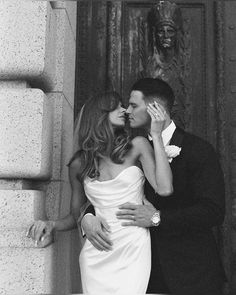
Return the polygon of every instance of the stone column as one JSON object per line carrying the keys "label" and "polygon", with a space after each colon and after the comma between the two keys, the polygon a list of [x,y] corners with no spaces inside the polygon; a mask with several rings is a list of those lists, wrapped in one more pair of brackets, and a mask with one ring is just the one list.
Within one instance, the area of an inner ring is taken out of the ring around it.
{"label": "stone column", "polygon": [[38,249],[31,240],[25,236],[28,227],[35,219],[55,219],[68,213],[70,202],[70,189],[68,180],[66,164],[72,155],[75,55],[76,3],[68,3],[64,6],[57,7],[48,1],[12,0],[0,0],[0,120],[0,294],[19,294],[50,293],[65,294],[70,291],[70,234],[58,235],[54,244],[44,249]]}

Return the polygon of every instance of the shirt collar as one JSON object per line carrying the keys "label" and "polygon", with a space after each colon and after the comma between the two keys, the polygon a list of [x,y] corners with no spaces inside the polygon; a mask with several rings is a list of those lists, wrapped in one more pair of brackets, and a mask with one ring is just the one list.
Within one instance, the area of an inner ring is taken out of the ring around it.
{"label": "shirt collar", "polygon": [[[176,128],[176,126],[174,122],[175,121],[171,121],[171,122],[162,132],[163,145],[165,146],[168,145],[171,139]],[[148,137],[151,142],[152,140],[152,138],[150,134],[149,133]]]}

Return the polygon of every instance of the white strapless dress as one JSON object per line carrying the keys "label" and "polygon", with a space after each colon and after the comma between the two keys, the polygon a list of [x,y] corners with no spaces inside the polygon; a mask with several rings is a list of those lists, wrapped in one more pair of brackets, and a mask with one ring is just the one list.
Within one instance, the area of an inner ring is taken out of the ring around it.
{"label": "white strapless dress", "polygon": [[87,239],[80,254],[80,264],[83,293],[92,294],[118,294],[122,295],[126,294],[133,295],[146,293],[151,267],[151,254],[150,235],[148,229],[134,226],[129,226],[125,227],[121,225],[121,220],[116,219],[116,214],[119,205],[127,202],[131,202],[137,204],[141,204],[144,197],[144,184],[145,178],[141,169],[136,166],[130,166],[122,171],[118,176],[111,180],[103,181],[92,180],[89,178],[85,179],[84,184],[85,193],[95,208],[96,215],[105,218],[110,226],[111,231],[110,236],[113,243],[113,249],[109,252],[97,250]]}

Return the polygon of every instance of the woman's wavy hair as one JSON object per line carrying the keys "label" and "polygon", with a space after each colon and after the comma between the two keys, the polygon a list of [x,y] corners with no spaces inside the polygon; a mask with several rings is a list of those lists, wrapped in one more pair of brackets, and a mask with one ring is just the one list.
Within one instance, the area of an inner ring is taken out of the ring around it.
{"label": "woman's wavy hair", "polygon": [[99,158],[108,157],[115,163],[120,164],[124,162],[124,157],[132,147],[131,140],[127,131],[123,128],[114,128],[109,119],[109,113],[117,108],[122,99],[118,93],[109,91],[110,92],[105,92],[90,99],[85,103],[82,115],[79,131],[79,149],[70,160],[69,165],[77,158],[80,158],[81,168],[77,176],[80,181],[82,181],[88,176],[91,178],[95,178],[99,177]]}

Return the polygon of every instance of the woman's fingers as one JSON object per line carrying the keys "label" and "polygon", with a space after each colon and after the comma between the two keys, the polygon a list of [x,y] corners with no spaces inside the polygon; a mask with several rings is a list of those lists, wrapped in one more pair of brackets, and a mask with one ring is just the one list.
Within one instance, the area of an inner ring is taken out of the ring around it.
{"label": "woman's fingers", "polygon": [[163,107],[160,103],[159,105],[155,100],[154,103],[156,107],[157,108],[161,110],[161,111],[165,116],[166,113],[166,109],[165,111],[164,105]]}
{"label": "woman's fingers", "polygon": [[162,106],[156,102],[153,103],[155,104],[152,104],[150,103],[147,108],[148,111],[153,114],[154,117],[161,119],[165,119],[166,112],[163,106]]}
{"label": "woman's fingers", "polygon": [[153,120],[162,121],[166,120],[165,119],[165,115],[160,109],[156,109],[152,107],[152,108],[148,106],[147,109],[148,114],[150,115]]}

